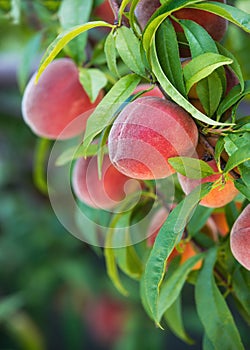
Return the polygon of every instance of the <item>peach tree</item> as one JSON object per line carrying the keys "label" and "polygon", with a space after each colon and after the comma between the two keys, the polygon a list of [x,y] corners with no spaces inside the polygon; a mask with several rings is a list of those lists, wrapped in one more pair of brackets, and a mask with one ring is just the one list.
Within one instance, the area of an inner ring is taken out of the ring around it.
{"label": "peach tree", "polygon": [[[183,326],[181,307],[181,292],[185,283],[193,284],[197,313],[204,329],[203,349],[245,349],[240,334],[227,302],[227,297],[231,295],[238,311],[246,322],[250,322],[249,292],[250,288],[250,188],[250,116],[240,115],[238,107],[250,91],[250,82],[246,80],[236,56],[222,44],[229,24],[250,33],[250,15],[242,10],[223,1],[181,0],[139,0],[107,1],[63,0],[57,12],[61,31],[44,53],[38,70],[25,89],[22,106],[24,119],[38,136],[53,140],[48,175],[48,191],[56,214],[71,233],[94,246],[99,246],[105,257],[108,274],[117,289],[126,296],[130,293],[121,275],[137,280],[143,307],[156,326],[162,328],[167,324],[177,336],[188,343],[193,343]],[[65,166],[66,176],[59,177]]]}

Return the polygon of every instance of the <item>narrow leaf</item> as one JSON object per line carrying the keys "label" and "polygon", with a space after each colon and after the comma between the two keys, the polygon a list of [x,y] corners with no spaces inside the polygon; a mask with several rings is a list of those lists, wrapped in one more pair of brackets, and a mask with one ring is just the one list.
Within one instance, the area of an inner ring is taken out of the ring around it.
{"label": "narrow leaf", "polygon": [[48,65],[57,55],[72,39],[76,37],[80,34],[85,32],[93,28],[100,27],[106,27],[113,28],[114,26],[103,21],[93,21],[95,22],[90,22],[83,25],[79,25],[64,31],[58,35],[56,39],[50,44],[41,60],[37,75],[36,76],[36,82],[37,82],[42,73]]}
{"label": "narrow leaf", "polygon": [[247,161],[250,160],[250,158],[249,145],[245,145],[245,146],[239,149],[231,155],[228,161],[224,170],[224,173],[227,173],[242,163]]}
{"label": "narrow leaf", "polygon": [[168,159],[168,161],[175,170],[181,174],[188,177],[188,178],[195,179],[199,179],[204,178],[214,173],[213,169],[205,162],[202,160],[194,158],[186,157],[173,157]]}
{"label": "narrow leaf", "polygon": [[166,261],[176,244],[180,239],[187,223],[192,215],[194,209],[202,197],[203,198],[212,188],[212,183],[207,183],[199,186],[182,201],[177,206],[169,215],[166,221],[163,225],[156,238],[155,243],[149,256],[143,276],[141,287],[144,298],[144,303],[147,307],[148,311],[156,322],[158,321],[158,307],[159,289],[165,273],[166,265]]}
{"label": "narrow leaf", "polygon": [[117,67],[117,63],[116,58],[117,54],[116,52],[115,39],[113,31],[111,31],[107,37],[105,43],[104,49],[106,57],[108,67],[111,73],[116,77],[120,77]]}
{"label": "narrow leaf", "polygon": [[172,24],[167,18],[159,27],[156,33],[156,48],[159,62],[163,71],[175,88],[184,96],[186,96],[186,94],[183,77],[182,69],[179,57],[179,52],[177,38],[176,33]]}
{"label": "narrow leaf", "polygon": [[233,62],[232,59],[226,57],[215,53],[209,52],[211,53],[206,53],[198,56],[192,59],[189,63],[185,65],[183,69],[184,75],[186,82],[186,87],[187,93],[194,84],[210,75],[214,70],[223,65],[230,64]]}
{"label": "narrow leaf", "polygon": [[153,72],[155,75],[161,86],[165,91],[176,103],[182,107],[188,112],[196,119],[208,124],[213,125],[229,125],[225,123],[220,123],[209,118],[198,110],[187,100],[183,97],[180,93],[171,83],[163,72],[159,63],[156,51],[155,44],[154,44],[150,52],[151,56],[152,68]]}
{"label": "narrow leaf", "polygon": [[209,250],[206,258],[205,258],[203,266],[198,276],[195,292],[195,297],[198,314],[201,321],[204,327],[207,337],[214,347],[216,349],[233,349],[242,350],[244,349],[239,333],[229,309],[215,282],[213,275],[213,270],[217,255],[217,249],[214,248]]}
{"label": "narrow leaf", "polygon": [[145,76],[145,70],[141,54],[140,42],[133,32],[128,28],[124,26],[117,29],[116,43],[116,47],[121,58],[131,71],[137,73],[138,75]]}
{"label": "narrow leaf", "polygon": [[250,190],[249,186],[246,185],[242,179],[238,179],[234,181],[234,184],[237,189],[248,199],[249,202],[250,200]]}

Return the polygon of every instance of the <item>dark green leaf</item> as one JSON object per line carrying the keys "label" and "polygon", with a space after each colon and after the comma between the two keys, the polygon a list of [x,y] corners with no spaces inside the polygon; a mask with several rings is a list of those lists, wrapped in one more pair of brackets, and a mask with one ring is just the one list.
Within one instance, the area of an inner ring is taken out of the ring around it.
{"label": "dark green leaf", "polygon": [[249,186],[246,185],[242,179],[238,179],[234,181],[234,184],[237,189],[250,201],[250,190]]}
{"label": "dark green leaf", "polygon": [[214,172],[212,168],[204,161],[199,159],[188,157],[172,157],[174,158],[169,158],[168,161],[173,168],[179,173],[192,179],[199,179],[204,178],[213,174]]}
{"label": "dark green leaf", "polygon": [[172,24],[167,18],[159,27],[156,33],[156,46],[157,54],[161,67],[163,71],[170,81],[175,88],[184,96],[186,96],[186,94],[183,77],[181,65],[179,57],[179,53],[178,44],[177,40],[176,33]]}
{"label": "dark green leaf", "polygon": [[246,81],[245,82],[245,87],[243,92],[241,92],[241,87],[242,86],[238,85],[232,88],[226,97],[221,102],[217,112],[218,117],[219,117],[225,112],[233,106],[239,103],[246,95],[250,94],[250,80]]}
{"label": "dark green leaf", "polygon": [[187,333],[184,328],[182,317],[181,303],[181,299],[180,294],[178,297],[167,310],[164,315],[164,317],[166,321],[168,326],[176,336],[183,340],[185,342],[189,344],[193,344],[194,342]]}
{"label": "dark green leaf", "polygon": [[209,341],[211,342],[215,349],[235,349],[244,350],[243,344],[242,344],[239,333],[229,309],[215,282],[213,274],[213,270],[217,255],[217,249],[213,248],[208,251],[208,252],[201,270],[198,276],[195,291],[195,298],[198,315],[202,323]]}
{"label": "dark green leaf", "polygon": [[224,89],[223,88],[223,83],[217,70],[213,72],[207,77],[198,82],[197,85],[196,90],[199,98],[206,113],[209,117],[212,117],[216,111],[220,103],[221,99],[222,98]]}
{"label": "dark green leaf", "polygon": [[90,144],[96,135],[97,136],[103,130],[113,122],[114,115],[122,104],[127,100],[134,90],[140,81],[140,77],[134,74],[130,74],[121,78],[110,90],[105,96],[88,119],[87,124],[83,146],[86,153]]}
{"label": "dark green leaf", "polygon": [[202,258],[202,254],[198,254],[188,259],[184,264],[179,266],[176,270],[171,276],[171,277],[166,280],[166,282],[162,283],[162,286],[160,290],[157,308],[158,309],[156,321],[158,325],[159,324],[163,315],[170,306],[175,302],[179,295],[181,291],[189,273],[192,269],[195,264]]}
{"label": "dark green leaf", "polygon": [[250,160],[249,144],[248,144],[239,149],[230,156],[228,161],[224,170],[224,173],[227,173],[242,163],[247,161]]}
{"label": "dark green leaf", "polygon": [[248,315],[250,316],[250,300],[249,296],[250,284],[250,279],[249,272],[245,269],[241,268],[237,268],[234,272],[232,279],[233,295],[234,293],[236,297],[244,308]]}
{"label": "dark green leaf", "polygon": [[219,53],[215,43],[211,36],[208,33],[204,28],[195,22],[190,20],[180,20],[179,22],[182,27],[183,27],[185,35],[188,41],[190,47],[191,55],[192,53],[192,58],[196,57],[206,52]]}
{"label": "dark green leaf", "polygon": [[201,230],[206,223],[208,219],[211,215],[214,209],[198,205],[196,208],[194,213],[187,226],[188,234],[191,236],[193,236]]}

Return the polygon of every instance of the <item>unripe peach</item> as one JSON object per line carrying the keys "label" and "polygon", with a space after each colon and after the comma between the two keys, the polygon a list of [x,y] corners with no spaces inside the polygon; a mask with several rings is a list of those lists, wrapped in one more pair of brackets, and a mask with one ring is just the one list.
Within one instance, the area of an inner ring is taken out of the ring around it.
{"label": "unripe peach", "polygon": [[242,212],[235,222],[232,228],[230,236],[230,244],[232,253],[238,262],[242,265],[248,270],[250,270],[250,205],[248,205]]}
{"label": "unripe peach", "polygon": [[[222,185],[211,190],[200,202],[201,205],[214,208],[221,207],[227,204],[234,199],[238,192],[234,185],[232,177],[229,174],[229,178],[226,183]],[[211,175],[200,180],[191,179],[180,174],[178,174],[178,178],[182,188],[185,194],[189,194],[195,187],[202,183],[210,182],[214,182],[220,179],[221,175],[217,174]],[[215,161],[212,160],[206,163],[216,172],[219,172]]]}
{"label": "unripe peach", "polygon": [[91,102],[79,81],[78,76],[78,70],[74,62],[68,58],[63,58],[52,61],[41,76],[37,84],[35,84],[35,73],[29,82],[25,90],[22,102],[22,112],[24,120],[28,124],[35,134],[42,137],[50,139],[65,139],[73,137],[79,134],[85,130],[87,119],[101,99],[104,94],[101,92],[94,103]]}
{"label": "unripe peach", "polygon": [[102,176],[100,180],[98,177],[97,157],[90,157],[86,159],[82,158],[78,158],[74,166],[72,177],[72,186],[76,196],[82,201],[91,207],[103,209],[110,209],[116,206],[120,201],[124,199],[126,195],[135,191],[138,187],[137,181],[132,180],[117,170],[110,162],[108,155],[104,156],[102,171]]}
{"label": "unripe peach", "polygon": [[108,141],[109,153],[111,161],[117,169],[132,178],[145,179],[157,179],[166,177],[174,173],[174,169],[170,165],[167,160],[171,157],[180,156],[190,156],[194,153],[198,138],[198,131],[195,123],[186,111],[173,102],[155,97],[141,97],[126,106],[115,121],[111,129]]}

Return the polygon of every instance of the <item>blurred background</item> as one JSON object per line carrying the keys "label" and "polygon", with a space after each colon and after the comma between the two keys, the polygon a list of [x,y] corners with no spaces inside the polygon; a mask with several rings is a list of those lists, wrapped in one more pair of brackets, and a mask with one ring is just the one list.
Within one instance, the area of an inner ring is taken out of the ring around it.
{"label": "blurred background", "polygon": [[[190,346],[175,337],[168,327],[163,331],[156,328],[146,315],[140,303],[138,284],[124,277],[131,294],[128,298],[122,297],[115,289],[106,275],[104,259],[100,251],[87,245],[70,235],[58,221],[43,190],[40,165],[36,160],[42,145],[22,120],[21,109],[22,93],[31,74],[38,66],[41,55],[60,30],[58,15],[61,1],[19,0],[14,1],[0,1],[0,346],[1,350],[88,349],[100,349],[135,350],[140,348],[147,349],[201,349],[202,328],[195,311],[193,290],[192,286],[186,285],[183,292],[184,321],[190,335],[196,339],[196,344]],[[224,44],[233,52],[240,62],[246,79],[250,79],[250,68],[249,61],[250,43],[249,36],[231,24]],[[250,1],[242,0],[230,2],[250,13]],[[243,339],[247,339],[248,330],[242,320],[237,318],[237,323],[241,330]],[[250,105],[245,101],[241,106],[240,113],[249,115]],[[102,34],[94,31],[89,39],[98,41]],[[100,48],[99,55],[103,52]]]}

